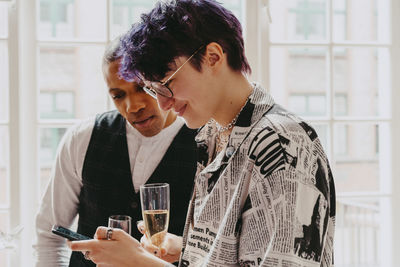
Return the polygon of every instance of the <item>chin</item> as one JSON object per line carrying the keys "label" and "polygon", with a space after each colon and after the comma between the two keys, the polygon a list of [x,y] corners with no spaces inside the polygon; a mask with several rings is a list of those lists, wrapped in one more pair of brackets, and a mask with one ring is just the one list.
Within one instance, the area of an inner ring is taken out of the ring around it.
{"label": "chin", "polygon": [[203,126],[208,122],[206,121],[207,122],[202,122],[198,120],[193,120],[187,119],[183,117],[184,120],[187,127],[191,129],[197,129]]}
{"label": "chin", "polygon": [[160,133],[163,127],[157,126],[152,125],[152,127],[149,127],[144,129],[140,129],[136,128],[143,136],[147,137],[151,137],[156,135]]}

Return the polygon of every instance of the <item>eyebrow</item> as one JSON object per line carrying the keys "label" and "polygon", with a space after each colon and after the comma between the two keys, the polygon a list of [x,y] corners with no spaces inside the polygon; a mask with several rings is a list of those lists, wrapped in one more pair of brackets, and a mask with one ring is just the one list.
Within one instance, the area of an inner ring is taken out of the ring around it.
{"label": "eyebrow", "polygon": [[110,88],[109,90],[108,88],[108,93],[111,94],[117,94],[119,92],[124,91],[122,89],[118,88]]}
{"label": "eyebrow", "polygon": [[[126,91],[120,88],[109,88],[108,92],[111,93],[115,91]],[[134,89],[135,91],[142,90],[143,90],[143,86],[140,86],[138,83],[135,87],[134,85]]]}

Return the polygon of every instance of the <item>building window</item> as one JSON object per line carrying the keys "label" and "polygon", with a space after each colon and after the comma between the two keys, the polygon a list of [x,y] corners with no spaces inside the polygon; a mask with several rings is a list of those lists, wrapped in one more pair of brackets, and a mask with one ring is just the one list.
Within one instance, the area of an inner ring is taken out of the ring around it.
{"label": "building window", "polygon": [[44,119],[71,119],[75,117],[75,99],[74,92],[44,92],[42,91],[40,95],[40,117]]}
{"label": "building window", "polygon": [[324,95],[312,94],[292,94],[289,98],[288,108],[293,112],[299,115],[304,116],[321,116],[325,115],[326,99]]}
{"label": "building window", "polygon": [[68,6],[74,2],[74,0],[40,0],[40,23],[49,23],[51,28],[51,36],[56,38],[57,28],[57,24],[67,23],[68,17]]}
{"label": "building window", "polygon": [[389,209],[392,197],[385,184],[391,184],[391,109],[391,51],[394,47],[390,44],[390,0],[290,0],[288,1],[269,1],[273,22],[268,29],[269,37],[267,44],[269,63],[268,76],[270,92],[276,101],[308,120],[317,129],[329,156],[336,184],[337,200],[337,225],[335,233],[335,267],[357,266],[390,266],[391,253],[389,245],[385,245],[386,239],[391,237],[391,215]]}
{"label": "building window", "polygon": [[294,17],[294,23],[295,27],[291,28],[292,35],[294,39],[300,39],[309,40],[318,39],[326,36],[326,5],[325,1],[317,0],[304,0],[296,2],[295,6],[288,9],[289,13],[289,18]]}

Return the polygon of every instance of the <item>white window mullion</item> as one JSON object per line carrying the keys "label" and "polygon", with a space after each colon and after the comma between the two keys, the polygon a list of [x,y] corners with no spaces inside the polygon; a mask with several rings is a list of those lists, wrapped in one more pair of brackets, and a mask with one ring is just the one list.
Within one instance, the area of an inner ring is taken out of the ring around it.
{"label": "white window mullion", "polygon": [[[12,229],[20,224],[20,205],[19,196],[20,198],[19,189],[20,185],[19,180],[19,146],[20,148],[19,139],[19,95],[18,88],[19,84],[18,73],[18,26],[17,19],[18,19],[16,3],[10,3],[8,11],[8,24],[9,28],[8,31],[9,35],[8,42],[8,53],[9,75],[9,112],[8,110],[9,116],[8,120],[9,126],[9,145],[8,149],[9,153],[9,171],[8,176],[9,198],[10,229]],[[20,266],[20,258],[17,251],[17,255],[12,256],[9,264],[12,266]]]}
{"label": "white window mullion", "polygon": [[111,25],[111,18],[112,2],[111,0],[107,0],[106,3],[107,8],[106,9],[106,41],[112,40],[111,39],[111,29],[110,31]]}
{"label": "white window mullion", "polygon": [[[106,45],[111,41],[112,41],[111,33],[112,13],[112,0],[107,0],[106,3],[107,7],[106,16],[106,39],[107,43]],[[107,96],[106,101],[106,110],[110,110],[113,108],[113,104],[110,97]]]}
{"label": "white window mullion", "polygon": [[69,127],[76,124],[80,122],[82,120],[76,119],[63,119],[65,120],[57,119],[50,119],[42,120],[44,119],[39,119],[39,124],[40,126],[57,127]]}
{"label": "white window mullion", "polygon": [[293,46],[298,47],[296,46],[317,47],[327,47],[325,46],[331,45],[337,47],[360,47],[381,48],[386,48],[390,47],[391,43],[370,42],[362,43],[353,41],[341,42],[335,42],[332,40],[331,42],[327,41],[326,42],[320,41],[286,41],[274,42],[274,45],[279,46],[289,46],[287,47]]}
{"label": "white window mullion", "polygon": [[268,14],[269,10],[269,0],[266,0],[259,2],[259,8],[260,12],[258,12],[259,19],[258,20],[259,25],[258,28],[258,38],[254,37],[258,43],[258,58],[257,56],[258,61],[257,63],[258,77],[257,81],[258,81],[268,90],[270,90],[270,74],[269,70],[270,58],[270,49],[271,45],[269,35],[269,23],[270,23]]}
{"label": "white window mullion", "polygon": [[[9,40],[8,44],[9,72],[9,150],[10,155],[9,170],[10,208],[10,229],[12,229],[20,224],[20,196],[19,192],[20,184],[19,179],[20,175],[19,166],[19,150],[20,146],[19,139],[19,91],[18,66],[19,62],[18,49],[18,25],[17,21],[18,17],[16,3],[11,3],[9,9]],[[19,262],[17,257],[13,257],[12,262],[12,266],[19,266]]]}
{"label": "white window mullion", "polygon": [[91,40],[87,40],[81,39],[78,41],[75,39],[62,39],[58,40],[52,39],[40,39],[42,40],[37,40],[39,41],[41,45],[48,46],[55,46],[59,45],[64,46],[72,46],[91,45],[104,45],[104,41]]}
{"label": "white window mullion", "polygon": [[[6,230],[10,230],[19,225],[19,179],[18,181],[19,173],[18,164],[19,166],[18,152],[10,148],[19,147],[18,131],[18,61],[18,54],[17,17],[16,7],[15,3],[9,3],[8,14],[8,73],[9,77],[8,98],[8,120],[3,125],[8,126],[8,139],[9,141],[7,150],[9,155],[4,155],[9,158],[6,168],[8,169],[7,180],[6,184],[8,188],[8,206],[0,210],[8,212],[10,229],[3,229]],[[8,263],[11,266],[19,266],[19,258],[12,255],[11,256]]]}
{"label": "white window mullion", "polygon": [[391,50],[392,78],[392,135],[392,152],[391,150],[393,172],[392,173],[392,210],[391,208],[392,216],[392,244],[387,246],[392,248],[392,266],[400,266],[400,257],[396,252],[400,252],[400,211],[399,207],[400,199],[400,156],[399,152],[400,148],[400,104],[399,106],[400,98],[400,33],[398,27],[400,24],[400,1],[392,0],[391,3],[391,22],[392,44]]}
{"label": "white window mullion", "polygon": [[329,90],[327,97],[328,99],[328,113],[329,119],[328,126],[329,132],[328,139],[328,148],[327,155],[329,159],[331,164],[335,164],[334,157],[334,126],[333,122],[334,112],[334,86],[333,82],[334,78],[333,74],[334,70],[333,37],[333,0],[328,0],[328,13],[327,11],[328,17],[328,41],[329,45],[328,50],[329,70],[328,76],[327,74],[329,86],[328,90]]}
{"label": "white window mullion", "polygon": [[337,47],[343,47],[350,48],[354,47],[356,48],[360,47],[369,48],[388,48],[392,45],[390,43],[374,42],[368,42],[362,43],[351,41],[347,41],[349,42],[333,42],[333,45]]}
{"label": "white window mullion", "polygon": [[20,160],[19,173],[20,184],[19,188],[20,196],[19,200],[20,214],[20,221],[24,228],[22,235],[23,242],[20,243],[19,251],[20,255],[20,266],[31,266],[32,262],[32,242],[34,235],[34,224],[32,223],[36,214],[38,199],[38,186],[39,180],[37,176],[38,172],[37,155],[37,81],[36,76],[37,66],[36,27],[36,1],[18,1],[18,17],[19,29],[18,33],[19,49],[19,102],[19,131],[19,145],[20,143],[19,156]]}
{"label": "white window mullion", "polygon": [[[260,24],[258,20],[258,13],[260,12],[259,7],[260,6],[259,1],[246,1],[245,4],[245,15],[244,15],[246,23],[245,23],[243,28],[245,49],[247,58],[252,69],[252,73],[250,79],[255,81],[259,81],[259,69],[258,46],[260,45],[258,41],[259,39],[259,30]],[[262,84],[265,86],[268,88],[268,84]]]}

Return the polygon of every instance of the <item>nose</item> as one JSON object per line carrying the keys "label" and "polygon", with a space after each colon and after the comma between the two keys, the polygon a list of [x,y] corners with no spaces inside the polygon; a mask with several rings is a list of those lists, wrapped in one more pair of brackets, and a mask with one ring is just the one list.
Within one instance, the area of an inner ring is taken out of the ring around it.
{"label": "nose", "polygon": [[137,94],[130,94],[126,101],[126,109],[127,113],[136,113],[145,108],[146,106],[145,101]]}
{"label": "nose", "polygon": [[172,108],[174,101],[173,97],[169,98],[170,97],[167,97],[157,94],[157,101],[159,106],[162,110],[166,111]]}

